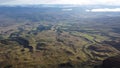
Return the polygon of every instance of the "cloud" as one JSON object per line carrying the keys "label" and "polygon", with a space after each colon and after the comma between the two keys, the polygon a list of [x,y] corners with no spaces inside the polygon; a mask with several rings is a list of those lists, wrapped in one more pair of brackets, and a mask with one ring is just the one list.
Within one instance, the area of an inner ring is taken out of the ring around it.
{"label": "cloud", "polygon": [[120,12],[120,8],[111,8],[113,9],[107,8],[98,8],[100,9],[96,9],[86,10],[88,12]]}
{"label": "cloud", "polygon": [[120,0],[0,0],[0,4],[74,4],[87,5],[97,5],[95,4],[99,5],[97,4],[102,5],[120,5]]}
{"label": "cloud", "polygon": [[0,0],[0,3],[4,3],[12,1],[15,1],[13,0]]}
{"label": "cloud", "polygon": [[62,11],[72,11],[74,9],[69,8],[67,9],[62,9]]}
{"label": "cloud", "polygon": [[0,0],[0,3],[2,4],[15,5],[19,4],[17,5],[22,4],[41,4],[50,3],[56,0],[4,0],[6,1],[2,0],[3,1]]}

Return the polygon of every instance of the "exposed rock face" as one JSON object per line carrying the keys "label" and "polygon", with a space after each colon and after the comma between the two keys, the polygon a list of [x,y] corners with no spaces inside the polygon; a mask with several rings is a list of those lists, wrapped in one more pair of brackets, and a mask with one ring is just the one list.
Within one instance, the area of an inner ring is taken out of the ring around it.
{"label": "exposed rock face", "polygon": [[120,68],[120,56],[114,56],[116,57],[111,57],[103,61],[102,67],[105,68]]}

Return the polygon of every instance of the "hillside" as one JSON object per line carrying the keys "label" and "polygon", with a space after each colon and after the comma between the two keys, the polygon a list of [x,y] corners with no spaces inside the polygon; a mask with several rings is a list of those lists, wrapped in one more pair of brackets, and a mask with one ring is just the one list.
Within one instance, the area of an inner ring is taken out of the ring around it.
{"label": "hillside", "polygon": [[[118,55],[120,54],[120,24],[120,17],[119,13],[99,13],[85,12],[85,9],[87,9],[91,7],[87,7],[83,9],[82,8],[84,7],[72,7],[72,11],[64,11],[63,12],[63,8],[59,7],[50,7],[52,8],[44,7],[3,7],[2,5],[0,12],[0,68],[52,68],[94,68],[94,66],[99,65],[107,58]],[[75,10],[79,8],[79,12]],[[68,9],[69,8],[64,8],[64,9]]]}

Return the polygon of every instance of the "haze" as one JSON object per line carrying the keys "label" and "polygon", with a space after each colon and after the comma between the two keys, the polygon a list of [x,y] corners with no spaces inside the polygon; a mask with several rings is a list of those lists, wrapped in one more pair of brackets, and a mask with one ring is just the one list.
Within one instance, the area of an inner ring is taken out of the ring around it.
{"label": "haze", "polygon": [[0,0],[0,4],[3,5],[17,5],[30,4],[73,4],[86,5],[120,5],[120,0]]}

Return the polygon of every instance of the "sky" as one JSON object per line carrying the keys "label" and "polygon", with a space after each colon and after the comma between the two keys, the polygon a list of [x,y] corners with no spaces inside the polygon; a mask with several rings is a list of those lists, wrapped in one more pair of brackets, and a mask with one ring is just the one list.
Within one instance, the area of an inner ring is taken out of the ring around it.
{"label": "sky", "polygon": [[73,4],[86,5],[120,5],[120,0],[0,0],[0,5],[17,5],[30,4]]}

